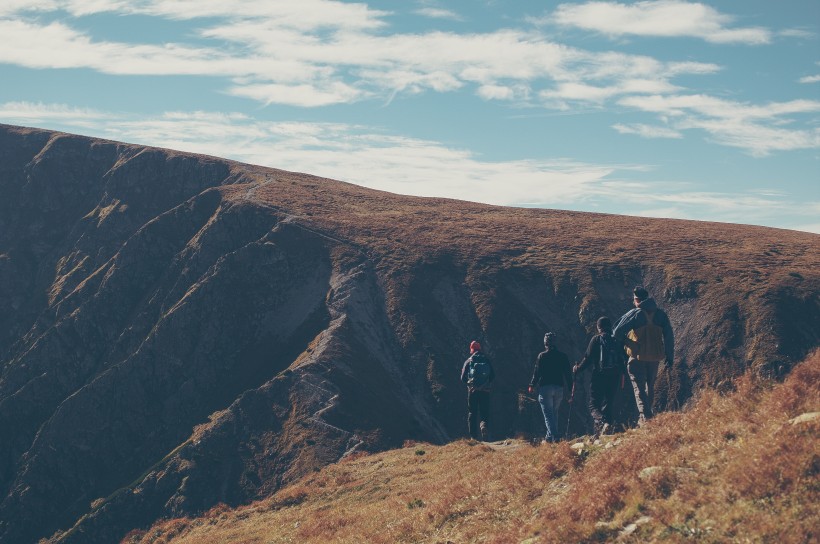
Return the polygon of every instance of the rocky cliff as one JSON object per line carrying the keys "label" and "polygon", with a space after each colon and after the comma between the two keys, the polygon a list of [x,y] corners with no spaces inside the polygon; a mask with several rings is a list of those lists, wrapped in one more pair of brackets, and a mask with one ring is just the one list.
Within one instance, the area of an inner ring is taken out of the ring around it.
{"label": "rocky cliff", "polygon": [[[644,283],[672,318],[677,340],[676,360],[660,372],[658,407],[676,410],[700,387],[731,387],[732,379],[749,368],[779,376],[820,343],[820,237],[811,234],[746,226],[488,206],[455,201],[397,196],[326,179],[212,158],[32,129],[0,125],[0,437],[0,542],[111,542],[159,518],[197,513],[219,502],[237,504],[268,495],[287,482],[354,451],[391,448],[411,439],[441,443],[464,435],[465,392],[457,377],[470,339],[480,339],[496,366],[492,429],[495,438],[540,432],[530,406],[521,396],[546,329],[556,331],[570,358],[580,358],[598,315],[618,316],[630,308],[631,286]],[[619,411],[626,424],[635,416],[625,394]],[[571,424],[581,433],[585,422],[577,414]]]}

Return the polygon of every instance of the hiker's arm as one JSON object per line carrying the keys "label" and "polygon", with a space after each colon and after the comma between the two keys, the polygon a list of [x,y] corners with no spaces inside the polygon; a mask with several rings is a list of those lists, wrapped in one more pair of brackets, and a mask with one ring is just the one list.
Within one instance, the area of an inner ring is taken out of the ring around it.
{"label": "hiker's arm", "polygon": [[540,355],[539,355],[536,359],[533,370],[531,379],[529,385],[530,388],[534,388],[537,382],[539,369]]}
{"label": "hiker's arm", "polygon": [[598,351],[598,357],[600,357],[598,342],[598,336],[596,336],[591,339],[586,352],[580,364],[576,368],[576,372],[579,372],[583,370],[589,365],[592,360],[594,360],[593,353]]}
{"label": "hiker's arm", "polygon": [[492,365],[491,361],[489,365],[490,367],[489,382],[491,382],[495,379],[495,375],[493,363]]}
{"label": "hiker's arm", "polygon": [[463,366],[461,373],[461,378],[460,378],[463,383],[467,383],[468,379],[468,369],[469,363],[470,359],[466,360]]}
{"label": "hiker's arm", "polygon": [[627,334],[634,328],[634,325],[637,314],[637,310],[631,310],[624,315],[619,321],[614,328],[612,334],[619,342],[623,343],[626,339]]}

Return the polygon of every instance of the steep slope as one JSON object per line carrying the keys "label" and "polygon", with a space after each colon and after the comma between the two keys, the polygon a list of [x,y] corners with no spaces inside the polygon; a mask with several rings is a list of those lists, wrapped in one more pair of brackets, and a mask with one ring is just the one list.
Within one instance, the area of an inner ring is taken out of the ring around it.
{"label": "steep slope", "polygon": [[[579,358],[598,315],[618,316],[629,308],[631,286],[645,283],[670,315],[678,337],[678,356],[659,378],[659,407],[678,408],[698,387],[725,386],[750,367],[765,375],[781,375],[819,343],[820,236],[754,227],[543,210],[501,208],[453,201],[404,197],[364,189],[341,182],[199,156],[3,125],[0,135],[0,229],[0,542],[28,542],[51,535],[59,542],[109,542],[160,517],[192,514],[220,502],[237,504],[267,495],[289,482],[352,451],[392,448],[410,439],[440,443],[463,436],[465,393],[457,377],[469,340],[480,338],[499,369],[492,414],[495,437],[535,432],[538,424],[519,399],[545,329],[557,331],[569,356]],[[635,417],[625,396],[620,402],[623,422]]]}

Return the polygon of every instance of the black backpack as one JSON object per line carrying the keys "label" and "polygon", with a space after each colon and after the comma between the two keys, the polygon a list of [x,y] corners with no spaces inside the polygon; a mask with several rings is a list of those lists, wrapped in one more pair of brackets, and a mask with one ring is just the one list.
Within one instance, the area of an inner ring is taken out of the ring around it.
{"label": "black backpack", "polygon": [[603,373],[615,373],[622,371],[624,356],[624,351],[622,347],[611,335],[600,334],[600,358],[596,370]]}
{"label": "black backpack", "polygon": [[479,390],[487,389],[489,387],[491,368],[489,360],[482,353],[475,353],[470,358],[468,369],[468,377],[467,384],[474,389]]}

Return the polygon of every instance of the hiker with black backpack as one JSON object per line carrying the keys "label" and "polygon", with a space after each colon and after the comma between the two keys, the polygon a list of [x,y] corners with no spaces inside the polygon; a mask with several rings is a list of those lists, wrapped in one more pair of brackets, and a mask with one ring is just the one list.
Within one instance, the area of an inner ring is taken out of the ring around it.
{"label": "hiker with black backpack", "polygon": [[576,373],[591,368],[591,385],[588,405],[594,424],[594,433],[596,437],[611,432],[614,423],[613,414],[614,400],[620,383],[626,372],[623,344],[613,337],[611,320],[606,317],[600,317],[597,322],[597,334],[592,338],[582,361],[572,371]]}
{"label": "hiker with black backpack", "polygon": [[480,343],[473,340],[470,344],[470,356],[464,363],[461,373],[461,381],[468,386],[468,428],[470,437],[476,440],[487,441],[489,436],[488,429],[490,393],[490,386],[495,376],[494,371],[489,359],[482,351]]}
{"label": "hiker with black backpack", "polygon": [[632,384],[639,415],[639,427],[653,416],[654,386],[660,361],[664,361],[667,369],[672,367],[674,355],[674,337],[670,321],[666,313],[661,310],[645,288],[638,286],[633,289],[633,301],[635,308],[624,315],[613,330],[613,336],[620,342],[624,343],[628,357],[627,370]]}
{"label": "hiker with black backpack", "polygon": [[551,332],[547,332],[544,337],[545,351],[541,352],[537,357],[528,390],[531,395],[537,390],[539,403],[543,413],[546,429],[545,442],[557,442],[560,438],[560,433],[556,418],[557,411],[563,397],[564,387],[571,387],[573,377],[568,356],[555,346],[556,335]]}

